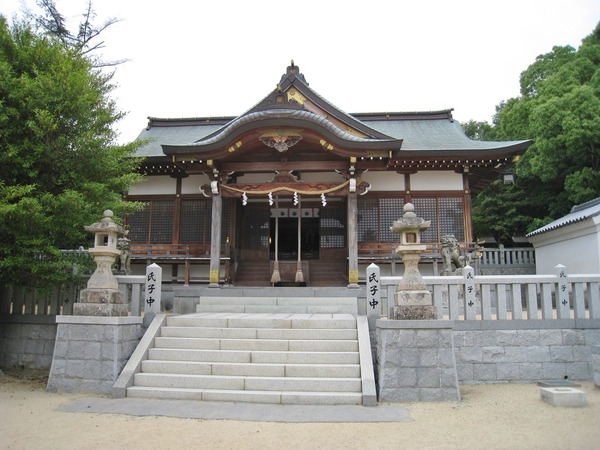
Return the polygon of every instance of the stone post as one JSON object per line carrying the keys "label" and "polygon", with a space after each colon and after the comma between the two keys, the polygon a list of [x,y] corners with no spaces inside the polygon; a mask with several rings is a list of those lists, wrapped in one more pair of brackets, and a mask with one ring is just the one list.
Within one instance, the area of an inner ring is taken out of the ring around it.
{"label": "stone post", "polygon": [[558,264],[555,269],[558,280],[556,295],[556,301],[557,319],[571,319],[570,310],[569,292],[570,288],[568,278],[567,268],[563,265]]}
{"label": "stone post", "polygon": [[375,321],[381,319],[382,311],[380,285],[380,269],[376,264],[372,263],[367,267],[367,293],[366,291],[367,299],[367,315],[369,327],[370,330],[375,330]]}
{"label": "stone post", "polygon": [[154,262],[146,268],[146,274],[145,297],[144,314],[143,325],[147,328],[157,314],[160,314],[161,308],[162,278],[162,268]]}
{"label": "stone post", "polygon": [[477,306],[476,289],[474,275],[474,268],[468,265],[463,269],[463,275],[465,283],[464,286],[465,291],[464,296],[464,304],[465,318],[468,320],[475,320],[477,317]]}

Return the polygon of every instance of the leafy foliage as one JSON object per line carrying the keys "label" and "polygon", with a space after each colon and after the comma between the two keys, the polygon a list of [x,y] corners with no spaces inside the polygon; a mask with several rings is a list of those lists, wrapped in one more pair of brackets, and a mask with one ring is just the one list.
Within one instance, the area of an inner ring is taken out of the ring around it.
{"label": "leafy foliage", "polygon": [[20,284],[41,287],[66,277],[64,269],[70,265],[59,250],[88,245],[93,237],[82,228],[99,220],[104,209],[112,209],[118,217],[139,208],[137,204],[125,202],[120,194],[141,179],[137,171],[140,162],[132,157],[140,143],[117,145],[112,125],[123,116],[109,95],[113,88],[111,76],[93,67],[93,62],[76,46],[72,46],[53,36],[39,33],[27,22],[17,22],[10,26],[0,15],[0,229],[0,285]]}
{"label": "leafy foliage", "polygon": [[563,47],[555,46],[550,53],[540,55],[520,76],[521,96],[504,102],[497,106],[497,113],[492,124],[480,123],[474,133],[472,121],[462,126],[475,139],[533,139],[534,143],[515,166],[518,184],[506,187],[490,186],[479,194],[473,203],[473,219],[475,232],[478,236],[499,235],[505,244],[511,233],[522,235],[556,219],[569,212],[572,206],[600,196],[600,23],[592,33],[585,38],[578,50],[568,46]]}

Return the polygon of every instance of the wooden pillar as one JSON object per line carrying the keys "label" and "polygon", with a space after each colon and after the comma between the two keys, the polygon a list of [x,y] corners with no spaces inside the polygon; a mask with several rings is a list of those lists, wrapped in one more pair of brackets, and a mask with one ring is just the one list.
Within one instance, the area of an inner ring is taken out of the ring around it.
{"label": "wooden pillar", "polygon": [[358,255],[357,222],[357,192],[349,192],[347,202],[347,221],[348,243],[348,271],[349,287],[358,288]]}
{"label": "wooden pillar", "polygon": [[220,191],[216,192],[216,194],[213,190],[212,199],[211,235],[211,250],[209,287],[219,287],[220,273],[221,239],[222,206],[222,199]]}
{"label": "wooden pillar", "polygon": [[474,238],[473,236],[472,221],[471,197],[469,184],[468,173],[463,173],[463,187],[464,191],[463,204],[464,228],[464,236],[465,242],[472,242]]}

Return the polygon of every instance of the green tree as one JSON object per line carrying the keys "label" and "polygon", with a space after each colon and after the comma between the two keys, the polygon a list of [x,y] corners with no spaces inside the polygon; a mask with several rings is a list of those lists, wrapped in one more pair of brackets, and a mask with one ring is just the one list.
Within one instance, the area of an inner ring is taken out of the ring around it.
{"label": "green tree", "polygon": [[36,287],[43,287],[66,277],[64,269],[70,263],[62,258],[59,250],[89,245],[92,237],[82,227],[99,220],[104,209],[112,209],[118,217],[140,207],[122,200],[122,193],[141,178],[137,171],[140,161],[133,156],[140,143],[117,145],[115,132],[112,127],[123,115],[110,97],[112,74],[94,68],[93,61],[76,46],[71,45],[54,36],[37,32],[28,22],[16,21],[10,27],[5,18],[0,15],[0,230],[0,286],[21,284]]}
{"label": "green tree", "polygon": [[[525,234],[569,212],[572,206],[600,196],[600,23],[593,32],[583,40],[579,49],[556,46],[549,53],[538,56],[535,62],[522,73],[520,79],[521,95],[500,104],[493,122],[493,134],[482,125],[485,135],[504,140],[533,139],[534,143],[515,166],[517,177],[517,185],[505,187],[491,186],[480,193],[473,201],[474,229],[483,235],[495,235],[494,223],[503,223],[506,230],[519,234]],[[477,133],[472,133],[472,138],[478,138]]]}

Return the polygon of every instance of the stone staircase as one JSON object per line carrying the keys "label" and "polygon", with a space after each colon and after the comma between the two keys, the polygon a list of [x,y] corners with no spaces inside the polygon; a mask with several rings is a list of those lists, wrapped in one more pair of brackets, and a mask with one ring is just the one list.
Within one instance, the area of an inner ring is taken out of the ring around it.
{"label": "stone staircase", "polygon": [[[178,316],[158,316],[148,330],[117,383],[128,397],[142,397],[215,401],[291,404],[376,404],[373,371],[366,316],[355,316],[356,298],[344,299],[327,298],[337,304],[324,306],[321,299],[261,299],[212,298],[201,298],[198,313]],[[337,312],[306,312],[324,307]]]}
{"label": "stone staircase", "polygon": [[231,297],[223,297],[201,296],[199,303],[196,307],[196,312],[259,313],[334,314],[358,314],[357,297],[287,297],[279,296],[275,297],[257,296]]}

